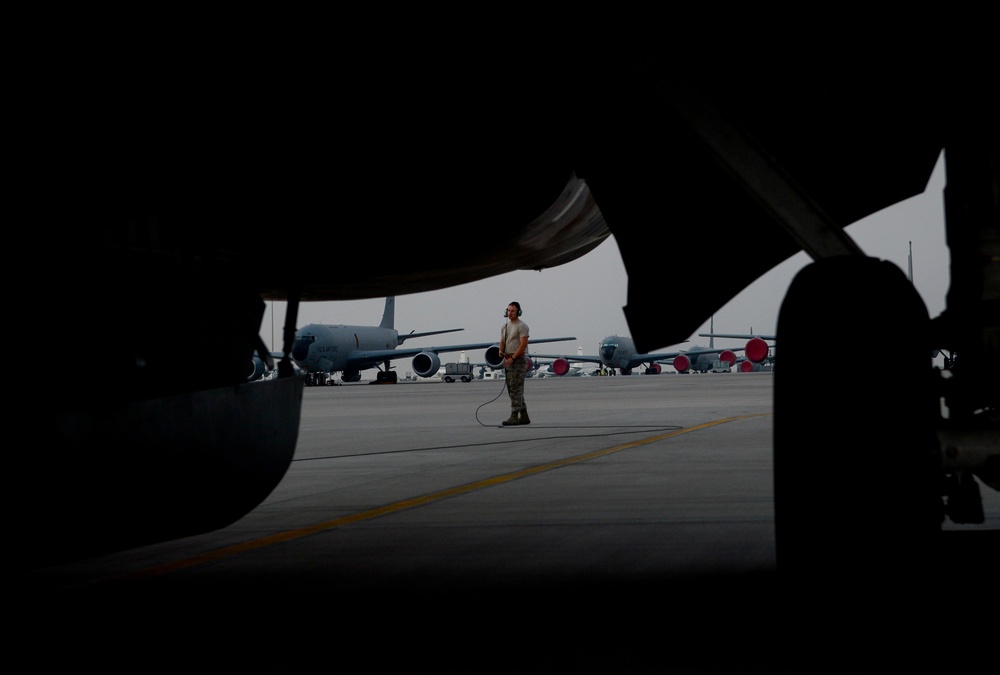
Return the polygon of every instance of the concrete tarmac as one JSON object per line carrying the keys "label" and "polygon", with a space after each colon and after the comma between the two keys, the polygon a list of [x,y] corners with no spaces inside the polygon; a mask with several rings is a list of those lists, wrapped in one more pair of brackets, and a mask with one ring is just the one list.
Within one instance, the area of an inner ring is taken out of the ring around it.
{"label": "concrete tarmac", "polygon": [[[772,463],[773,373],[528,379],[525,396],[532,424],[503,429],[510,405],[502,380],[447,383],[431,380],[385,385],[360,384],[306,388],[296,457],[281,484],[256,510],[222,530],[32,572],[16,582],[19,612],[29,625],[71,641],[81,661],[125,668],[136,649],[147,663],[253,666],[287,671],[380,672],[859,672],[926,651],[916,634],[888,649],[864,606],[826,607],[780,585],[776,573]],[[989,528],[1000,529],[1000,500],[984,491]]]}

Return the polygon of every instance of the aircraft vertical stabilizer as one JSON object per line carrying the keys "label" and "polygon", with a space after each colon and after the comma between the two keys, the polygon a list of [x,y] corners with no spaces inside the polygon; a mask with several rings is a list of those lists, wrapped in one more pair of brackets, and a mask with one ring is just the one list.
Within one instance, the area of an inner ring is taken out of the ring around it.
{"label": "aircraft vertical stabilizer", "polygon": [[384,310],[379,328],[394,328],[394,296],[387,296],[386,298]]}

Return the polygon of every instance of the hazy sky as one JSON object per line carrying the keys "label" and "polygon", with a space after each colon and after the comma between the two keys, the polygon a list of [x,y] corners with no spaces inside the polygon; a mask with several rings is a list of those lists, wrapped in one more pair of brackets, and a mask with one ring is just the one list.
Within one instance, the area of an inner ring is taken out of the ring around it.
{"label": "hazy sky", "polygon": [[[430,292],[396,296],[395,327],[402,333],[464,327],[464,331],[406,341],[403,346],[425,346],[498,341],[507,303],[516,299],[521,305],[533,338],[575,336],[577,340],[531,346],[529,353],[576,353],[579,346],[585,354],[596,354],[600,340],[609,335],[631,335],[622,309],[627,300],[627,275],[613,236],[594,251],[568,264],[540,271],[518,271],[471,283]],[[944,163],[940,160],[924,193],[851,224],[846,231],[868,255],[892,261],[906,274],[911,248],[914,284],[933,318],[943,311],[949,282],[949,257],[945,242],[943,205]],[[779,307],[795,273],[812,260],[801,252],[765,274],[713,315],[715,332],[775,334]],[[315,323],[377,325],[381,319],[384,297],[355,301],[300,303],[298,326]],[[281,350],[281,330],[285,315],[285,302],[269,302],[260,333],[272,350]],[[668,312],[676,295],[696,291],[700,280],[693,276],[686,287],[663,287],[659,309]],[[827,336],[832,343],[892,343],[893,335]],[[696,333],[710,331],[708,321],[679,348],[709,344]],[[715,346],[741,346],[744,341],[719,339]],[[664,245],[660,254],[666,264],[674,254]],[[460,353],[442,354],[442,362],[457,361]],[[452,250],[461,242],[441,242],[441,251]],[[408,370],[409,361],[403,360],[395,366],[401,374]],[[482,351],[466,354],[471,361],[482,360]]]}

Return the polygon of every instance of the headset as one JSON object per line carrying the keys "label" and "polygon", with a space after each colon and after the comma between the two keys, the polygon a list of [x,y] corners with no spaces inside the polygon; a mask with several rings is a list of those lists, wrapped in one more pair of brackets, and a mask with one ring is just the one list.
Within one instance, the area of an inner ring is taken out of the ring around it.
{"label": "headset", "polygon": [[[520,317],[522,314],[522,310],[519,303],[515,301],[513,301],[508,304],[508,306],[513,305],[517,307],[517,315]],[[505,309],[503,315],[504,318],[507,318],[507,309]]]}

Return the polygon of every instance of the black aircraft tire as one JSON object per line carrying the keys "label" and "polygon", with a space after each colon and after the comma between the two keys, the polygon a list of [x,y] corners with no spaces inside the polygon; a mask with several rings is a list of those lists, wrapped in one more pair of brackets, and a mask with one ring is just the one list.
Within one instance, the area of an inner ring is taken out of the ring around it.
{"label": "black aircraft tire", "polygon": [[[777,328],[774,403],[774,476],[777,567],[779,579],[801,590],[804,584],[838,594],[845,590],[855,594],[906,588],[932,579],[933,557],[943,517],[940,489],[940,462],[935,431],[939,405],[933,397],[929,317],[925,305],[898,267],[873,258],[843,257],[814,262],[802,270],[792,282],[780,309]],[[868,348],[875,342],[887,345],[887,353],[871,354]],[[842,353],[829,353],[825,346],[839,346]]]}

